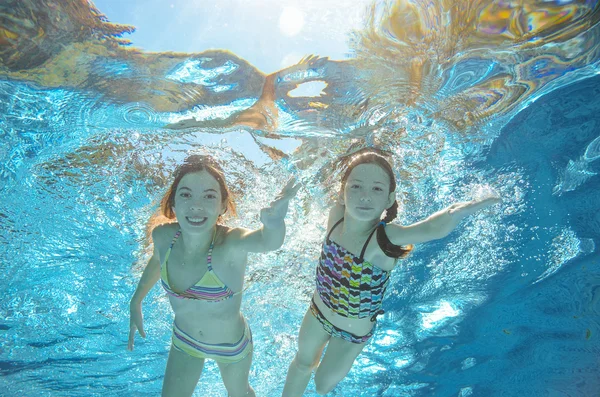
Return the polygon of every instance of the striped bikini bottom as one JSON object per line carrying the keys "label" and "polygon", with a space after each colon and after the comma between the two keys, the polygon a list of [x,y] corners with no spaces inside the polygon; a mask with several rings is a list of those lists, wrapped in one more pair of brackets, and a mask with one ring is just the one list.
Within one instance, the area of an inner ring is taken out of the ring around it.
{"label": "striped bikini bottom", "polygon": [[333,325],[330,321],[325,318],[325,317],[316,305],[313,298],[311,302],[310,308],[311,312],[316,319],[320,322],[323,328],[327,333],[333,337],[337,337],[355,344],[359,344],[366,343],[370,338],[373,334],[375,330],[376,324],[373,327],[369,333],[363,336],[358,336]]}
{"label": "striped bikini bottom", "polygon": [[233,363],[238,362],[245,358],[253,349],[252,334],[247,322],[244,318],[245,328],[243,335],[237,343],[228,343],[210,344],[198,341],[193,338],[184,332],[174,323],[172,341],[174,348],[187,354],[193,357],[205,359],[208,358],[223,363]]}

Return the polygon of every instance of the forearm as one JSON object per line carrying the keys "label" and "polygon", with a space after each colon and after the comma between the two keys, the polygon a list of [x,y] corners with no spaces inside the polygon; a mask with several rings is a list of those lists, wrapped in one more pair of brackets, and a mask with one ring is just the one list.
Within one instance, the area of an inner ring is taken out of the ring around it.
{"label": "forearm", "polygon": [[437,238],[441,238],[445,237],[451,233],[465,217],[471,214],[475,211],[472,207],[473,202],[463,202],[454,204],[431,215],[425,220],[432,233]]}
{"label": "forearm", "polygon": [[261,229],[261,236],[262,244],[264,251],[272,251],[280,248],[283,244],[285,238],[286,230],[285,222],[283,220],[276,224],[263,225]]}
{"label": "forearm", "polygon": [[260,215],[260,219],[263,225],[260,229],[252,233],[252,239],[248,240],[255,245],[253,247],[249,247],[249,251],[260,252],[272,251],[281,247],[284,241],[286,229],[284,220],[287,214],[290,199],[294,197],[301,185],[296,184],[296,179],[292,177],[288,182],[281,192],[276,198],[268,207],[261,209]]}

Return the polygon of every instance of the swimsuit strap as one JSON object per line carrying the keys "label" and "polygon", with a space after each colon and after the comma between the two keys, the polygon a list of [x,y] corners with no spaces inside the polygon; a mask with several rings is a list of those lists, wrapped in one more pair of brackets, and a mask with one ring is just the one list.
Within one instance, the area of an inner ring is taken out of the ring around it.
{"label": "swimsuit strap", "polygon": [[181,234],[182,233],[181,229],[179,229],[174,236],[170,245],[169,250],[171,250],[174,245],[175,242]]}
{"label": "swimsuit strap", "polygon": [[370,234],[364,245],[360,255],[360,260],[363,260],[364,258],[364,254],[368,245],[370,241],[370,240],[377,229],[377,226]]}
{"label": "swimsuit strap", "polygon": [[[213,234],[213,238],[209,247],[207,254],[207,260],[208,270],[212,272],[212,253],[214,245],[214,242],[216,238],[216,230],[215,228],[215,233]],[[165,262],[166,262],[174,245],[174,244],[180,235],[181,235],[182,231],[180,228],[176,233],[172,241],[168,250],[165,258]]]}
{"label": "swimsuit strap", "polygon": [[165,255],[164,261],[162,261],[166,264],[167,262],[175,242],[181,234],[181,229],[179,229],[174,236],[170,245]]}
{"label": "swimsuit strap", "polygon": [[213,238],[209,247],[207,254],[207,263],[208,271],[212,272],[212,253],[216,236],[217,230],[216,231],[217,226],[215,226],[215,233],[213,234]]}
{"label": "swimsuit strap", "polygon": [[[374,233],[377,229],[377,226],[370,234],[364,245],[360,255],[360,260],[364,260],[364,254],[369,243]],[[338,222],[336,222],[329,232],[326,239],[330,239],[331,234],[336,227],[344,220],[343,216]]]}
{"label": "swimsuit strap", "polygon": [[329,232],[327,236],[327,239],[330,239],[331,234],[336,227],[344,220],[343,216],[338,222],[336,222]]}

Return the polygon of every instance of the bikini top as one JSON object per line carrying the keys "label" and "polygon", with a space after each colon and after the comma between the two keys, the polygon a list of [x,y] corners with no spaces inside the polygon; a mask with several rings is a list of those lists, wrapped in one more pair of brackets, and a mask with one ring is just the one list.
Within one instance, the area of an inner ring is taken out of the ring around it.
{"label": "bikini top", "polygon": [[231,289],[224,284],[214,272],[211,264],[212,252],[214,245],[214,235],[207,254],[207,261],[208,269],[204,274],[202,278],[192,286],[182,293],[175,291],[171,288],[168,279],[167,262],[174,244],[177,239],[181,234],[181,229],[175,235],[165,256],[164,262],[161,268],[161,274],[162,286],[169,295],[177,298],[186,299],[193,299],[202,300],[210,302],[219,302],[233,297],[240,294],[241,292],[234,293]]}
{"label": "bikini top", "polygon": [[364,254],[371,238],[376,229],[370,234],[362,250],[359,258],[329,238],[331,234],[337,225],[345,219],[341,218],[330,230],[323,245],[316,273],[316,283],[317,291],[324,304],[336,313],[346,318],[363,318],[370,317],[374,322],[378,314],[383,314],[382,302],[389,280],[389,272],[381,269],[364,260]]}

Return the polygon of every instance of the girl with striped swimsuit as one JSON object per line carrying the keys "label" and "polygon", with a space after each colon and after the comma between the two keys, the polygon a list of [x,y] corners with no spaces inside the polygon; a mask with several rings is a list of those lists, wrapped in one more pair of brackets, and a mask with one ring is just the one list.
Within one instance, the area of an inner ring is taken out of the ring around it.
{"label": "girl with striped swimsuit", "polygon": [[161,394],[168,397],[191,396],[200,378],[205,360],[212,359],[216,361],[229,396],[255,396],[254,392],[248,381],[253,349],[251,330],[240,310],[245,270],[248,252],[263,252],[277,249],[282,245],[285,235],[285,218],[289,202],[295,195],[299,187],[292,179],[269,207],[261,210],[262,227],[257,230],[230,228],[219,223],[220,218],[227,211],[236,212],[221,168],[211,157],[192,155],[175,171],[173,183],[161,201],[161,214],[175,222],[158,226],[152,230],[154,252],[145,269],[130,303],[130,327],[128,349],[133,350],[136,330],[145,338],[141,302],[158,279],[168,295],[174,314],[172,341]]}

